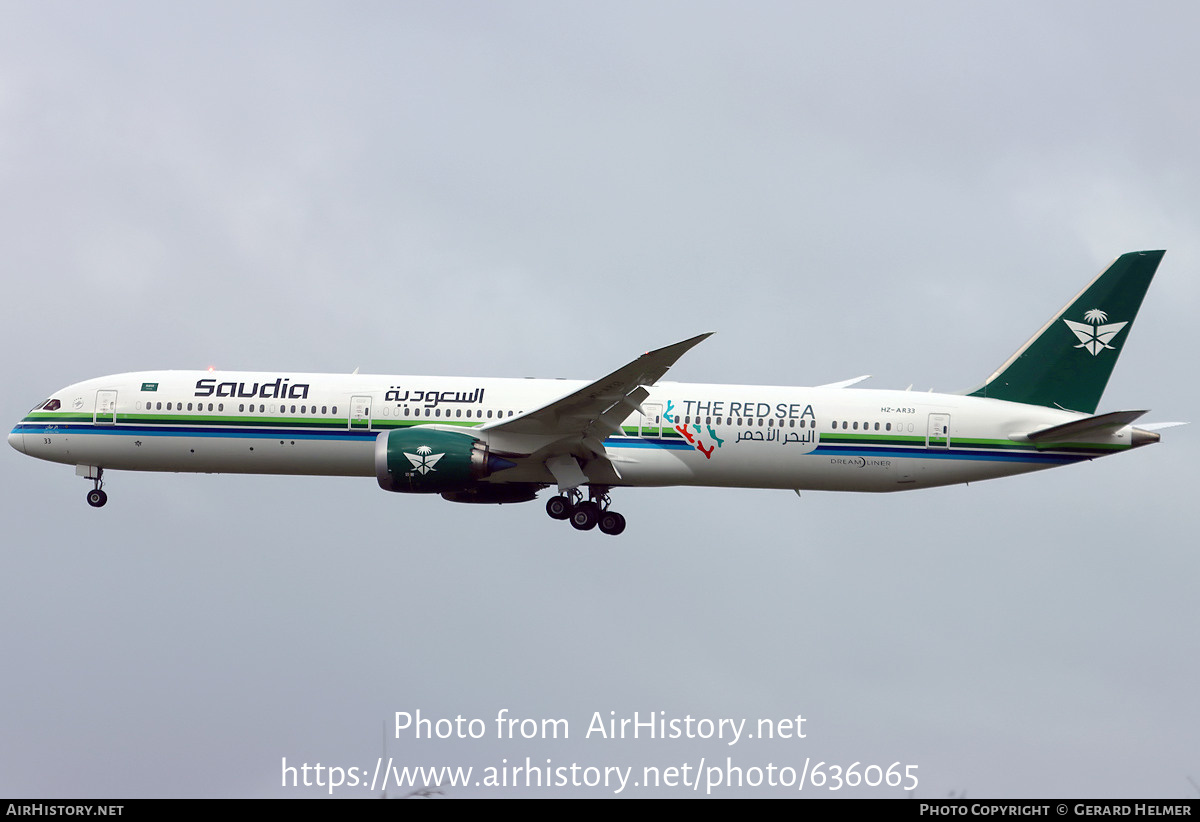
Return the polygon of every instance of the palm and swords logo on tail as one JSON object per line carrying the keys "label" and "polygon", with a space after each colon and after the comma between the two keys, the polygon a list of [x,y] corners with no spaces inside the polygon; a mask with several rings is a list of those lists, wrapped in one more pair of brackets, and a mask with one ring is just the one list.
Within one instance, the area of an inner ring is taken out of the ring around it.
{"label": "palm and swords logo on tail", "polygon": [[1087,349],[1094,357],[1103,349],[1116,350],[1110,343],[1114,338],[1129,322],[1122,322],[1103,324],[1107,319],[1107,314],[1102,310],[1094,308],[1084,314],[1084,324],[1063,318],[1063,322],[1067,325],[1081,342],[1074,347]]}

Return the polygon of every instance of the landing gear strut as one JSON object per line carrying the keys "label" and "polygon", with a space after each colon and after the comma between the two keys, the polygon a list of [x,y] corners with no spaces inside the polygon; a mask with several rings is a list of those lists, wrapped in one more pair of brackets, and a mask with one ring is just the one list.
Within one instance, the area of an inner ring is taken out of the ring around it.
{"label": "landing gear strut", "polygon": [[92,478],[94,482],[94,489],[88,492],[86,498],[89,505],[96,508],[104,506],[107,501],[107,494],[102,490],[103,484],[102,478],[103,474],[103,468],[97,468],[95,476]]}
{"label": "landing gear strut", "polygon": [[605,486],[589,486],[589,499],[585,501],[581,492],[577,489],[571,489],[563,494],[552,497],[547,501],[546,508],[548,515],[555,519],[568,520],[575,529],[585,531],[598,527],[602,533],[615,536],[623,532],[626,526],[626,520],[622,515],[609,509],[610,499]]}

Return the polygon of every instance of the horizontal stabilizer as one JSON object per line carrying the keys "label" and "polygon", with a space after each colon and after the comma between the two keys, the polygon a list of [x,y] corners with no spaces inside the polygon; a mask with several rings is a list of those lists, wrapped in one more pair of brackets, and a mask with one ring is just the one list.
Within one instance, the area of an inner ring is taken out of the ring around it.
{"label": "horizontal stabilizer", "polygon": [[1139,427],[1148,431],[1155,431],[1191,424],[1187,422],[1159,422],[1157,423],[1145,423]]}
{"label": "horizontal stabilizer", "polygon": [[1035,443],[1072,441],[1091,437],[1108,436],[1129,425],[1145,414],[1147,410],[1130,410],[1101,414],[1046,428],[1027,434],[1021,439]]}

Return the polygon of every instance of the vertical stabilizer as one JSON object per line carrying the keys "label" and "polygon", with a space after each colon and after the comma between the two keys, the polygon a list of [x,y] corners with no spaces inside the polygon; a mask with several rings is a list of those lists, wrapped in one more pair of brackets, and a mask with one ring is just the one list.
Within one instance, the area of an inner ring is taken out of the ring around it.
{"label": "vertical stabilizer", "polygon": [[1126,253],[1120,256],[1011,357],[980,387],[968,395],[1065,409],[1090,414],[1094,413],[1150,283],[1165,252],[1157,250]]}

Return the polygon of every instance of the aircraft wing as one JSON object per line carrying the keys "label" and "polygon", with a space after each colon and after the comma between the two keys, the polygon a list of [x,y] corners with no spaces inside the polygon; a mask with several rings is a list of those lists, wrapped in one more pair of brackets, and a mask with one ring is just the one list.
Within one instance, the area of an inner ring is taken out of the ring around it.
{"label": "aircraft wing", "polygon": [[682,355],[709,336],[711,332],[646,353],[591,384],[538,408],[516,416],[482,426],[479,431],[485,434],[494,452],[512,455],[526,455],[550,472],[563,488],[575,487],[587,481],[614,482],[619,480],[619,473],[608,458],[603,445],[604,439],[620,430],[620,425],[631,413],[641,410],[641,404],[649,395],[644,386],[654,385]]}
{"label": "aircraft wing", "polygon": [[855,385],[869,379],[871,375],[862,375],[857,377],[832,383],[823,384],[815,387],[820,388],[840,389]]}

